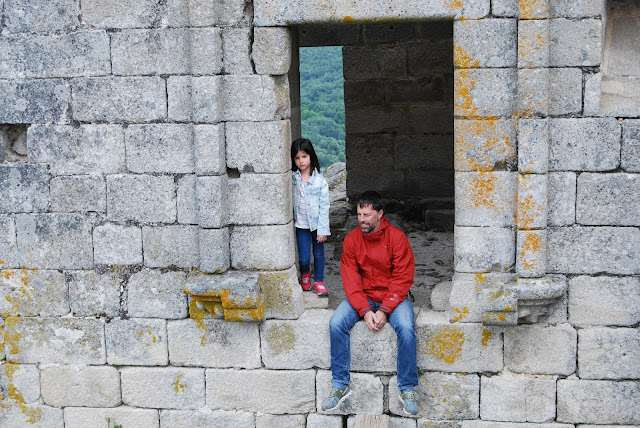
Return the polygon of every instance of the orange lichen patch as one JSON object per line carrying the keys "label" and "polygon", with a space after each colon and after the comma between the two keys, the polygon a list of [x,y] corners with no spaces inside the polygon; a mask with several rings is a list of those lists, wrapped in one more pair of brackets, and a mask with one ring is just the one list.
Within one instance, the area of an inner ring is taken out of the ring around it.
{"label": "orange lichen patch", "polygon": [[469,198],[474,206],[477,208],[488,208],[499,212],[499,208],[495,193],[497,186],[497,178],[494,174],[479,172],[480,176],[473,179],[470,184],[469,194]]}
{"label": "orange lichen patch", "polygon": [[452,327],[442,327],[427,339],[425,343],[426,347],[426,353],[435,357],[449,364],[452,364],[460,357],[465,339],[464,333],[460,328]]}
{"label": "orange lichen patch", "polygon": [[458,46],[454,46],[454,63],[456,67],[461,68],[476,68],[480,66],[480,60],[472,58],[464,49]]}
{"label": "orange lichen patch", "polygon": [[485,329],[483,329],[482,334],[482,341],[481,339],[482,346],[487,346],[490,339],[493,337],[494,333],[491,332]]}
{"label": "orange lichen patch", "polygon": [[154,343],[156,343],[157,339],[155,335],[154,336],[151,330],[149,330],[143,331],[145,330],[141,331],[138,334],[140,338],[144,338],[145,336],[149,336],[150,341],[146,343],[146,346],[150,346]]}
{"label": "orange lichen patch", "polygon": [[460,10],[463,8],[463,4],[462,0],[446,0],[445,3],[445,7],[446,7],[450,10],[455,12]]}
{"label": "orange lichen patch", "polygon": [[469,309],[466,306],[461,309],[453,308],[452,307],[452,311],[457,314],[452,320],[452,322],[458,322],[465,318],[469,313]]}
{"label": "orange lichen patch", "polygon": [[345,16],[343,19],[343,22],[346,23],[355,23],[356,21],[353,17],[349,16]]}
{"label": "orange lichen patch", "polygon": [[481,284],[487,281],[487,280],[486,276],[481,273],[477,273],[475,274],[475,278],[476,284],[474,290],[478,293],[480,293],[482,290]]}
{"label": "orange lichen patch", "polygon": [[186,387],[186,383],[182,383],[181,380],[182,379],[184,375],[180,374],[176,376],[176,380],[173,384],[174,388],[174,392],[178,393],[183,392],[185,392]]}
{"label": "orange lichen patch", "polygon": [[19,366],[15,364],[4,364],[3,366],[5,375],[8,381],[6,400],[0,393],[0,401],[7,400],[12,402],[12,404],[19,408],[23,414],[27,416],[26,422],[32,424],[40,422],[42,415],[42,411],[40,408],[27,406],[24,397],[17,387],[13,384],[13,378]]}
{"label": "orange lichen patch", "polygon": [[5,296],[5,300],[9,303],[9,308],[1,312],[0,311],[0,316],[5,317],[16,316],[25,303],[33,300],[35,289],[29,285],[29,275],[31,271],[23,268],[21,269],[8,269],[0,271],[0,277],[10,284],[9,285],[13,290],[14,297],[7,293]]}
{"label": "orange lichen patch", "polygon": [[536,203],[533,196],[530,195],[523,199],[525,200],[520,201],[518,205],[518,209],[516,213],[516,221],[517,227],[521,230],[531,230],[533,224],[538,216],[543,212],[544,208],[541,204]]}
{"label": "orange lichen patch", "polygon": [[520,19],[531,19],[536,17],[536,10],[542,8],[545,10],[548,8],[548,4],[547,0],[519,0],[519,14]]}
{"label": "orange lichen patch", "polygon": [[461,167],[467,166],[473,171],[482,171],[487,172],[492,171],[497,163],[506,163],[508,159],[515,156],[516,150],[509,136],[499,129],[497,119],[487,119],[483,120],[465,120],[456,122],[456,131],[454,151],[456,161]]}
{"label": "orange lichen patch", "polygon": [[474,101],[471,92],[476,86],[476,81],[472,79],[469,72],[464,70],[459,70],[455,76],[455,99],[457,104],[462,111],[463,114],[468,117],[473,117],[477,115],[477,107],[474,106]]}
{"label": "orange lichen patch", "polygon": [[296,335],[292,326],[288,324],[282,324],[269,328],[266,334],[266,342],[276,355],[286,352],[292,351],[294,349],[296,340]]}
{"label": "orange lichen patch", "polygon": [[549,43],[547,39],[544,35],[540,34],[536,34],[532,36],[526,35],[520,35],[518,43],[518,49],[520,57],[525,57],[532,54],[537,51],[546,47]]}
{"label": "orange lichen patch", "polygon": [[537,260],[537,256],[541,250],[542,246],[542,237],[536,233],[528,233],[526,237],[521,246],[519,254],[519,260],[523,268],[528,269],[533,269],[535,266]]}

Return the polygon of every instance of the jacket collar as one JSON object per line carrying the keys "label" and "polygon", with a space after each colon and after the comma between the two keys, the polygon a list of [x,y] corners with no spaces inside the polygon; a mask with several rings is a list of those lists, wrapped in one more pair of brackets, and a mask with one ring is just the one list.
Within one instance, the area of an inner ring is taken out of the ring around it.
{"label": "jacket collar", "polygon": [[383,216],[380,221],[380,226],[376,232],[370,233],[365,233],[361,231],[363,230],[359,228],[360,232],[362,235],[363,239],[374,240],[380,239],[383,236],[386,229],[390,224],[389,222],[384,215]]}

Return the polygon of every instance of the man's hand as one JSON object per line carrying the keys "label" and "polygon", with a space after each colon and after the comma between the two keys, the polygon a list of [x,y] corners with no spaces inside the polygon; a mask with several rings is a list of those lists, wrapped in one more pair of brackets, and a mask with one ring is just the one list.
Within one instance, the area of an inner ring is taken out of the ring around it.
{"label": "man's hand", "polygon": [[385,312],[381,311],[374,312],[370,311],[364,314],[364,319],[367,326],[371,331],[379,331],[383,327],[387,320],[387,316]]}
{"label": "man's hand", "polygon": [[378,330],[382,328],[387,321],[387,315],[385,312],[381,311],[377,311],[374,315],[377,323]]}

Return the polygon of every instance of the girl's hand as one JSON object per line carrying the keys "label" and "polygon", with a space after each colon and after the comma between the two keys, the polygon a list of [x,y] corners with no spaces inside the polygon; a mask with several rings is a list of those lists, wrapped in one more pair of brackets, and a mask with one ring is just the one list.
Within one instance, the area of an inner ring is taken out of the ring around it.
{"label": "girl's hand", "polygon": [[317,242],[320,243],[326,242],[327,238],[327,236],[322,235],[318,235],[317,238]]}

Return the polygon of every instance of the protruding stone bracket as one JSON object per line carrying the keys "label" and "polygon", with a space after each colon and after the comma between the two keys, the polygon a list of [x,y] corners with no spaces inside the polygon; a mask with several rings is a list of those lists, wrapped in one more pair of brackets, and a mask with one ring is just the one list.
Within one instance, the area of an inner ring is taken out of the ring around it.
{"label": "protruding stone bracket", "polygon": [[197,274],[189,276],[185,283],[184,290],[192,298],[189,311],[191,318],[200,319],[208,313],[215,318],[223,318],[227,321],[261,321],[265,319],[265,305],[258,279],[260,275],[256,272],[246,272],[233,271],[222,274]]}
{"label": "protruding stone bracket", "polygon": [[482,319],[483,325],[516,325],[520,323],[536,323],[539,317],[549,313],[552,305],[556,303],[565,293],[567,289],[567,283],[564,278],[549,276],[539,278],[518,278],[516,284],[505,284],[485,290],[483,292],[484,301]]}

